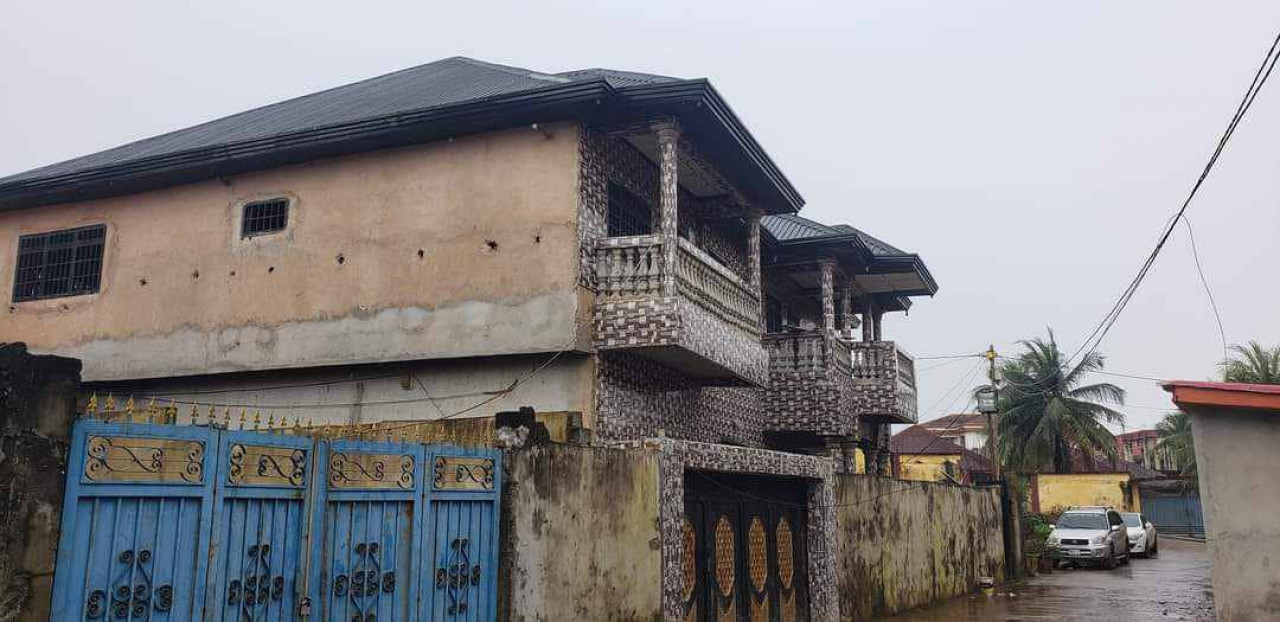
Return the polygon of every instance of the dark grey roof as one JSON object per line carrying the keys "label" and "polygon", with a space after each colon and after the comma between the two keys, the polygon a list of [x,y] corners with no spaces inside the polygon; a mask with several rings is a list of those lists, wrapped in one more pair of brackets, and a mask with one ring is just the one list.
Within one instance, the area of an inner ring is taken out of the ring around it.
{"label": "dark grey roof", "polygon": [[67,174],[164,155],[272,137],[379,117],[451,105],[580,81],[603,78],[615,86],[679,80],[675,78],[600,69],[581,70],[557,75],[459,57],[453,57],[280,102],[82,157],[2,178],[0,184]]}
{"label": "dark grey roof", "polygon": [[910,255],[910,253],[901,250],[881,240],[851,226],[842,224],[834,227],[841,231],[857,235],[875,256],[901,256]]}
{"label": "dark grey roof", "polygon": [[837,229],[794,214],[776,214],[762,217],[762,227],[779,242],[786,242],[805,239],[812,239],[828,237],[834,237],[844,235]]}
{"label": "dark grey roof", "polygon": [[603,78],[612,86],[616,88],[631,86],[674,82],[679,80],[678,78],[644,73],[598,68],[590,68],[559,73],[555,76],[576,80],[599,78]]}

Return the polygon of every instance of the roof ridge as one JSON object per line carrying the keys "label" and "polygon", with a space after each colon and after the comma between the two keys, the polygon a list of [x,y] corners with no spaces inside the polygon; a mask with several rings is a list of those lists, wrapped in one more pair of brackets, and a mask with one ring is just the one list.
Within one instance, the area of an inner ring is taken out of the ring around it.
{"label": "roof ridge", "polygon": [[468,63],[477,66],[504,72],[519,76],[548,81],[562,84],[571,82],[571,80],[552,74],[538,72],[524,68],[485,61],[464,56],[454,56],[441,60],[454,60]]}

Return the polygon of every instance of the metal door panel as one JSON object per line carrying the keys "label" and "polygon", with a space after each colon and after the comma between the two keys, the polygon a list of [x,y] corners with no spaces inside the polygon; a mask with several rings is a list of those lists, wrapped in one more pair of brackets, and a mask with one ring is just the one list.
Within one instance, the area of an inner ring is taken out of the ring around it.
{"label": "metal door panel", "polygon": [[62,620],[189,620],[197,617],[203,604],[203,577],[209,541],[212,457],[216,448],[216,436],[205,429],[139,424],[114,424],[85,420],[74,424],[62,532],[69,541],[59,548],[51,618]]}
{"label": "metal door panel", "polygon": [[417,558],[412,552],[421,549],[421,534],[415,518],[421,515],[421,488],[424,450],[421,445],[338,441],[328,447],[324,504],[324,537],[319,540],[322,570],[319,588],[323,619],[367,622],[409,620],[418,595],[415,581]]}
{"label": "metal door panel", "polygon": [[423,620],[489,621],[495,619],[497,598],[498,536],[497,516],[499,493],[501,489],[501,453],[494,450],[438,445],[431,448],[431,479],[424,491],[428,503],[423,532],[428,535],[429,555],[421,572],[423,579]]}
{"label": "metal door panel", "polygon": [[215,499],[214,549],[209,576],[207,619],[230,621],[271,621],[292,619],[297,608],[301,578],[299,574],[303,538],[306,526],[304,519],[304,498],[313,465],[313,442],[309,438],[239,431],[223,433],[218,458],[219,466]]}

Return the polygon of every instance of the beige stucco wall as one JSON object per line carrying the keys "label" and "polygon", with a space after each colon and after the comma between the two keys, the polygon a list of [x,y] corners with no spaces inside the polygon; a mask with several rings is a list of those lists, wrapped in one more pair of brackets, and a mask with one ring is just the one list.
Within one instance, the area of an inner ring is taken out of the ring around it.
{"label": "beige stucco wall", "polygon": [[1280,619],[1280,519],[1280,461],[1275,457],[1280,444],[1280,412],[1245,412],[1192,410],[1192,426],[1207,538],[1212,561],[1212,576],[1215,607],[1220,621]]}
{"label": "beige stucco wall", "polygon": [[[25,341],[33,350],[83,358],[87,381],[411,359],[555,351],[575,342],[575,326],[590,311],[580,307],[577,283],[578,138],[576,126],[560,124],[497,133],[309,163],[116,198],[0,213],[0,285],[11,288],[18,235],[95,223],[109,225],[102,289],[98,294],[8,305],[0,341]],[[284,233],[241,239],[239,217],[244,201],[282,195],[293,198],[289,227]]]}

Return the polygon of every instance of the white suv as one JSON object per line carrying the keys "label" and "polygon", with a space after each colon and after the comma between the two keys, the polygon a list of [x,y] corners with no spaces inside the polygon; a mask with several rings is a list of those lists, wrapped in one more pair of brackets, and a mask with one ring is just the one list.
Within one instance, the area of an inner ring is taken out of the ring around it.
{"label": "white suv", "polygon": [[1127,530],[1119,513],[1112,509],[1101,507],[1078,507],[1068,509],[1061,514],[1048,539],[1054,559],[1064,563],[1079,564],[1098,564],[1108,569],[1114,568],[1119,563],[1128,563],[1130,557]]}

